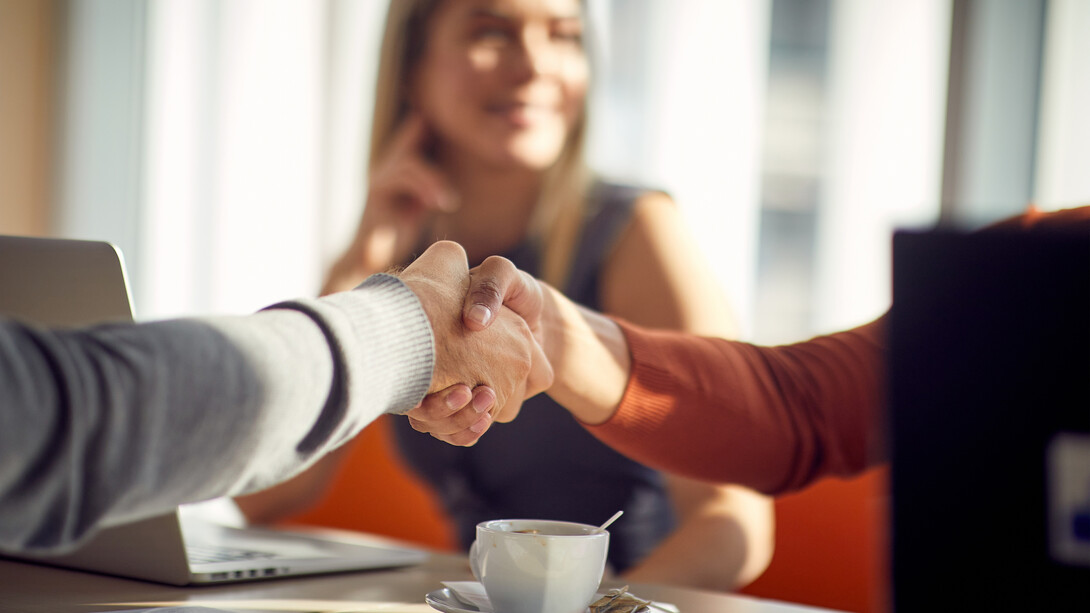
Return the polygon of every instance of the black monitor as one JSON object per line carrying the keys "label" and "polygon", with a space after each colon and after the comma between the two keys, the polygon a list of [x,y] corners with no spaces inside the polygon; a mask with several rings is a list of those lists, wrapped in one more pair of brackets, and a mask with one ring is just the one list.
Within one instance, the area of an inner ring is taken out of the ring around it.
{"label": "black monitor", "polygon": [[887,422],[891,447],[893,604],[895,611],[1090,611],[1090,232],[975,233],[934,231],[918,233],[900,232],[894,238],[893,305],[890,316],[890,411]]}

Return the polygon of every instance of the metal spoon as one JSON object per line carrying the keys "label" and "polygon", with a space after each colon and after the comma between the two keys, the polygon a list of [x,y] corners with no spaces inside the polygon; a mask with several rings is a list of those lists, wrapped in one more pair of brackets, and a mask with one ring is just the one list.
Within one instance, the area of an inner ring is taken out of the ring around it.
{"label": "metal spoon", "polygon": [[595,530],[594,533],[599,533],[604,532],[606,528],[616,521],[616,520],[622,516],[624,510],[619,510],[611,517]]}

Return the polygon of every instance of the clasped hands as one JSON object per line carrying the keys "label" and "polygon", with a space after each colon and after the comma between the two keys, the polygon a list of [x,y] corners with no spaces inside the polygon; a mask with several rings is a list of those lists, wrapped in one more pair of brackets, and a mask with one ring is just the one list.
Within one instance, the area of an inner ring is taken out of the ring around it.
{"label": "clasped hands", "polygon": [[412,427],[453,445],[472,446],[494,421],[507,422],[516,418],[524,400],[544,391],[584,424],[600,424],[613,417],[627,386],[631,369],[629,348],[621,328],[610,318],[572,303],[554,288],[522,271],[502,257],[493,256],[469,271],[464,250],[457,243],[442,241],[434,244],[399,276],[417,294],[432,325],[437,355],[428,396],[407,414]]}
{"label": "clasped hands", "polygon": [[[455,242],[440,241],[430,247],[399,275],[419,299],[431,323],[435,342],[435,362],[432,379],[426,398],[406,415],[414,428],[454,445],[471,446],[494,421],[506,422],[515,419],[524,400],[549,388],[553,384],[554,371],[544,352],[540,320],[543,301],[542,289],[531,276],[518,270],[507,260],[495,256],[470,272],[464,249]],[[502,288],[496,283],[497,273],[507,280]]]}

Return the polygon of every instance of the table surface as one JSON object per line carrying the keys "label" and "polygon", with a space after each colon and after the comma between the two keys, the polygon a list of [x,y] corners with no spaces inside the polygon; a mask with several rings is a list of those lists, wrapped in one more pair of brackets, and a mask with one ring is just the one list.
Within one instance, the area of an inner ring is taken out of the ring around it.
{"label": "table surface", "polygon": [[[408,568],[265,580],[225,585],[185,588],[0,559],[0,612],[26,613],[68,611],[117,611],[165,606],[207,606],[230,611],[259,612],[282,611],[307,612],[335,612],[436,613],[424,601],[425,594],[442,587],[440,581],[472,580],[466,557],[457,555],[433,554],[425,563]],[[631,585],[630,590],[636,596],[676,604],[683,613],[813,613],[824,609],[735,595],[658,585]],[[604,582],[603,588],[620,587],[614,582]]]}

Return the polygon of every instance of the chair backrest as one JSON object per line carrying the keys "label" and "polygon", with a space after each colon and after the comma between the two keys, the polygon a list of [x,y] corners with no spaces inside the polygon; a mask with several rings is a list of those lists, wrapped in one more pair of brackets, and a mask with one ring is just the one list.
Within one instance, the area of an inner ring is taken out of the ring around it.
{"label": "chair backrest", "polygon": [[888,611],[888,469],[883,467],[871,470],[851,480],[826,479],[803,491],[781,497],[775,502],[776,520],[775,550],[768,570],[741,592],[755,596],[861,613]]}

